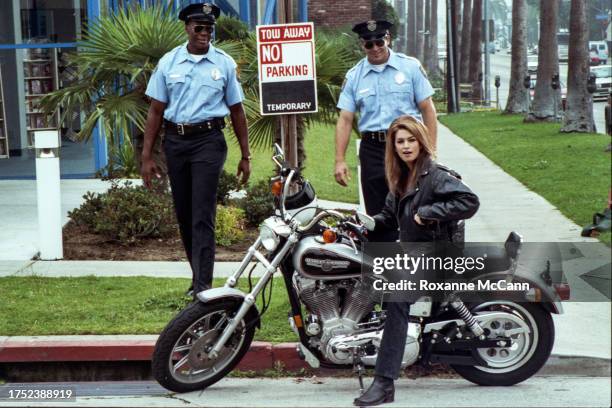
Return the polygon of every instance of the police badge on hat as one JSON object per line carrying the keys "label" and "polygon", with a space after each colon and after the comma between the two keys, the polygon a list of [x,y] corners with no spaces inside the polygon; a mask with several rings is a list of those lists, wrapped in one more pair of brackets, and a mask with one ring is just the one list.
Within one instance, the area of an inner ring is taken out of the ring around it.
{"label": "police badge on hat", "polygon": [[372,20],[371,20],[367,22],[367,29],[372,32],[376,30],[377,26],[377,25],[376,21]]}
{"label": "police badge on hat", "polygon": [[204,14],[211,14],[212,10],[212,8],[210,4],[207,3],[203,5],[202,10]]}

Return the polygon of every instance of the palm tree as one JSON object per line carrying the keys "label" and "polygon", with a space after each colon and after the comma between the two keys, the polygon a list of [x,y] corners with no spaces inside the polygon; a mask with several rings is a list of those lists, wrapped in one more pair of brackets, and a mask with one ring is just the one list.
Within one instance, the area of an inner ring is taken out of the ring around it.
{"label": "palm tree", "polygon": [[482,0],[474,0],[473,2],[470,47],[469,82],[472,83],[473,98],[477,100],[482,98],[482,84],[481,80],[482,72],[482,52],[481,48],[482,30]]}
{"label": "palm tree", "polygon": [[432,77],[439,77],[440,73],[438,57],[438,44],[437,35],[438,35],[437,20],[438,0],[426,0],[426,6],[425,19],[426,25],[425,30],[427,34],[426,37],[424,61],[424,65],[428,73]]}
{"label": "palm tree", "polygon": [[504,112],[509,114],[520,113],[526,113],[529,109],[529,90],[524,87],[523,79],[527,74],[527,6],[526,0],[513,0],[512,11],[512,39],[511,44],[512,48],[511,63],[511,73],[508,100]]}
{"label": "palm tree", "polygon": [[561,132],[595,132],[595,127],[593,117],[593,105],[592,96],[587,90],[587,82],[589,74],[589,62],[588,39],[589,28],[587,22],[587,6],[585,0],[571,0],[570,21],[570,33],[569,46],[567,107]]}
{"label": "palm tree", "polygon": [[463,11],[461,35],[460,68],[460,78],[461,82],[465,83],[469,82],[470,52],[471,21],[472,9],[472,5],[471,0],[463,0]]}
{"label": "palm tree", "polygon": [[555,105],[560,108],[561,98],[560,89],[554,90],[551,88],[552,77],[559,74],[557,34],[557,25],[559,6],[559,1],[541,0],[540,7],[540,35],[538,47],[538,56],[537,79],[532,110],[529,115],[525,120],[526,122],[541,121],[556,121],[555,112]]}
{"label": "palm tree", "polygon": [[424,0],[417,0],[416,7],[416,36],[417,42],[416,47],[416,57],[420,62],[424,62],[424,23],[425,19],[424,12]]}
{"label": "palm tree", "polygon": [[407,39],[407,45],[406,54],[410,56],[417,57],[417,49],[416,26],[415,22],[416,20],[416,0],[408,0],[408,10],[407,23],[408,30]]}

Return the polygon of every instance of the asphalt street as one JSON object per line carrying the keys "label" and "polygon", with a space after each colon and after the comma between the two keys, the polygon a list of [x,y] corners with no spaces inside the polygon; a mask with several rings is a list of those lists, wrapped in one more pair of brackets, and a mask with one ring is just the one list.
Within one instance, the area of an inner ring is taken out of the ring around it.
{"label": "asphalt street", "polygon": [[[204,391],[180,394],[169,394],[154,382],[100,382],[63,384],[71,387],[76,396],[76,401],[52,402],[32,401],[18,402],[0,398],[0,406],[46,406],[95,407],[141,406],[152,407],[184,407],[195,406],[218,407],[349,407],[358,393],[358,381],[354,378],[306,378],[250,379],[226,378]],[[532,378],[520,384],[510,387],[479,387],[461,379],[420,378],[415,380],[403,378],[397,381],[396,387],[395,402],[384,407],[583,407],[611,407],[611,396],[610,377],[586,377],[542,376]],[[18,388],[17,384],[0,385],[1,394],[6,396],[6,387]],[[40,383],[27,386],[49,388],[60,384]],[[370,380],[366,379],[366,387]]]}
{"label": "asphalt street", "polygon": [[[511,59],[511,55],[507,54],[507,50],[503,50],[489,56],[491,57],[490,63],[491,97],[493,101],[496,99],[496,90],[494,86],[494,80],[496,75],[500,75],[500,80],[499,97],[501,109],[503,109],[507,101],[509,90]],[[594,101],[593,107],[594,111],[594,119],[598,133],[605,133],[605,113],[604,108],[606,104],[605,100]],[[559,64],[561,82],[567,86],[567,74],[568,64],[565,62]]]}

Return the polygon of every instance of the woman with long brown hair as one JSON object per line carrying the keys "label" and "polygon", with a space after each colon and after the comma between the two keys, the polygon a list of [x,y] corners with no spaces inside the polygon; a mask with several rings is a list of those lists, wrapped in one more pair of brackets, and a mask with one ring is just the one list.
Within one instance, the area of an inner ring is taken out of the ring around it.
{"label": "woman with long brown hair", "polygon": [[[451,227],[453,222],[472,217],[479,208],[479,198],[462,182],[457,173],[435,162],[435,156],[426,127],[416,118],[407,115],[397,118],[391,125],[387,134],[385,158],[385,173],[390,192],[386,198],[386,203],[381,213],[374,216],[377,230],[390,228],[399,229],[400,242],[418,242],[451,241]],[[358,406],[371,406],[394,401],[394,382],[399,376],[406,339],[410,302],[387,302],[385,327],[377,358],[374,381],[365,393],[353,402]]]}

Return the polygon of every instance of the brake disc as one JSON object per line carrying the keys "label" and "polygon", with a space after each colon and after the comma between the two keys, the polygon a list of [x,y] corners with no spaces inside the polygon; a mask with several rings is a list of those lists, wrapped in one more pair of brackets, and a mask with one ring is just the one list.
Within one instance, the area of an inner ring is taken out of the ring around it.
{"label": "brake disc", "polygon": [[[212,368],[216,363],[223,360],[231,351],[231,349],[227,347],[222,348],[217,358],[213,359],[208,359],[208,354],[214,345],[215,341],[218,339],[220,332],[213,330],[211,330],[195,341],[188,355],[189,366],[196,370],[204,370]],[[230,343],[231,339],[227,342]]]}

